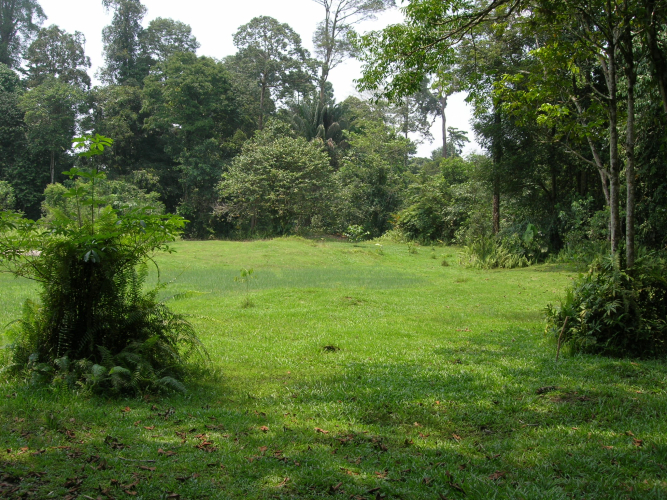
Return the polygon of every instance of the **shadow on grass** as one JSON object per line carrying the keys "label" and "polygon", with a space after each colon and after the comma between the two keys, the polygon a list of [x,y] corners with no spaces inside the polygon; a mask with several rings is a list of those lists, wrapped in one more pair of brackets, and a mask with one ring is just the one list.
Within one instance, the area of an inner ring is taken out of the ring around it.
{"label": "shadow on grass", "polygon": [[97,397],[78,398],[69,393],[6,385],[0,391],[4,448],[0,453],[1,492],[8,499],[31,493],[35,498],[177,498],[269,498],[426,498],[664,498],[667,491],[663,481],[667,447],[664,422],[655,416],[665,412],[664,391],[657,391],[667,371],[659,362],[637,367],[628,362],[589,357],[566,358],[557,365],[550,355],[523,356],[521,339],[514,329],[489,340],[468,339],[444,348],[425,349],[423,360],[397,364],[389,360],[344,362],[336,373],[277,379],[264,389],[211,378],[192,385],[190,395],[151,399],[109,400]]}

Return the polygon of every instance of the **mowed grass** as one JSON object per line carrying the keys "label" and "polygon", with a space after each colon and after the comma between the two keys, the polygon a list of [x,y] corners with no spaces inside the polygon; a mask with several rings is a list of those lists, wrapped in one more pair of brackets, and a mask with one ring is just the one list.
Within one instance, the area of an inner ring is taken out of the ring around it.
{"label": "mowed grass", "polygon": [[[457,265],[455,248],[421,248],[413,255],[405,245],[377,245],[291,239],[254,242],[179,242],[176,254],[159,257],[162,280],[175,280],[164,295],[178,295],[170,306],[190,315],[211,355],[209,369],[188,382],[189,394],[160,397],[112,399],[6,382],[0,385],[0,497],[54,498],[235,499],[249,498],[466,499],[667,498],[666,363],[565,355],[556,363],[554,341],[543,336],[542,309],[557,298],[575,275],[562,267],[546,266],[492,272],[463,269]],[[36,295],[32,284],[0,276],[0,320],[6,322],[19,315],[22,299]],[[244,308],[245,288],[234,280],[242,267],[255,269],[249,299],[255,306]]]}

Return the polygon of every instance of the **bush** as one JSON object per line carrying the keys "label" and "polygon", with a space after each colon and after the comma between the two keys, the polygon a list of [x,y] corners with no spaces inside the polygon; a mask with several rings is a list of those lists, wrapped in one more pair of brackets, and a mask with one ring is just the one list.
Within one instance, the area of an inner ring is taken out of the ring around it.
{"label": "bush", "polygon": [[526,256],[521,253],[513,253],[501,240],[494,237],[481,237],[476,239],[468,245],[464,246],[462,251],[459,256],[459,263],[467,267],[482,269],[505,268],[509,269],[529,266],[531,263]]}
{"label": "bush", "polygon": [[[95,195],[101,204],[111,206],[121,214],[137,208],[145,208],[150,213],[161,214],[165,212],[164,204],[159,201],[159,194],[155,192],[148,193],[132,184],[121,180],[109,180],[101,178],[96,180]],[[55,217],[57,212],[69,218],[77,217],[78,211],[75,199],[68,195],[69,189],[62,184],[56,183],[48,185],[44,192],[45,199],[42,203],[42,212],[44,217],[48,219]],[[74,183],[74,187],[84,190],[88,189],[89,179],[79,178]]]}
{"label": "bush", "polygon": [[350,242],[354,243],[362,241],[366,239],[370,236],[370,232],[366,231],[363,226],[357,225],[351,225],[347,227],[345,234],[343,234]]}
{"label": "bush", "polygon": [[[41,305],[26,302],[22,319],[13,325],[12,368],[29,370],[35,380],[53,379],[103,388],[142,391],[162,387],[183,388],[175,379],[183,375],[185,365],[192,354],[206,355],[190,323],[157,300],[158,287],[144,293],[148,262],[157,251],[170,251],[168,244],[180,234],[186,221],[178,216],[157,214],[149,207],[126,207],[121,211],[99,199],[96,190],[97,183],[104,180],[104,174],[94,171],[88,172],[74,168],[65,175],[86,179],[86,183],[78,182],[63,195],[73,201],[74,211],[54,210],[50,217],[34,222],[11,212],[0,212],[0,265],[15,275],[30,278],[40,283]],[[110,140],[97,136],[78,143],[90,149],[83,156],[99,155]]]}
{"label": "bush", "polygon": [[242,153],[235,158],[223,174],[218,189],[220,200],[217,213],[236,225],[240,233],[276,235],[282,235],[298,233],[309,226],[313,218],[326,218],[329,214],[329,202],[332,185],[332,173],[327,156],[315,142],[309,143],[302,138],[291,136],[291,130],[285,125],[271,120],[262,131],[257,131],[254,137],[243,145]]}
{"label": "bush", "polygon": [[460,263],[465,266],[483,269],[504,268],[508,269],[528,266],[543,260],[549,249],[543,245],[542,235],[534,224],[528,223],[521,236],[515,232],[493,237],[487,236],[476,237],[470,244],[464,246],[459,258]]}
{"label": "bush", "polygon": [[13,189],[9,183],[5,181],[0,181],[0,211],[5,210],[13,210],[15,205],[15,194]]}
{"label": "bush", "polygon": [[[559,307],[549,306],[546,311],[547,333],[556,337],[563,331],[562,341],[570,346],[574,352],[597,353],[614,356],[625,356],[646,358],[664,357],[667,353],[667,266],[664,260],[649,255],[637,260],[633,268],[626,270],[621,270],[617,260],[608,257],[591,266],[588,272],[580,277],[567,292]],[[567,317],[569,319],[564,331],[563,326]]]}

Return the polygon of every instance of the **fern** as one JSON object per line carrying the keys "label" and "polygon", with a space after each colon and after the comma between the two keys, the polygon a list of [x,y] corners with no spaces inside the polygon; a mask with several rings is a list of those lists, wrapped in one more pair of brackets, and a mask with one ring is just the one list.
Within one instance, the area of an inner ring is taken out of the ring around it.
{"label": "fern", "polygon": [[[99,207],[84,218],[79,212],[53,211],[48,218],[33,222],[8,212],[0,212],[0,231],[11,231],[16,237],[0,238],[0,264],[14,274],[38,281],[41,286],[39,305],[28,300],[24,305],[22,319],[12,327],[17,339],[12,345],[11,364],[22,366],[37,379],[48,379],[91,387],[96,390],[131,391],[161,390],[165,385],[157,382],[165,377],[181,378],[190,359],[195,355],[204,361],[208,356],[193,327],[185,318],[172,312],[157,298],[165,283],[145,291],[149,263],[156,252],[169,249],[167,245],[182,232],[185,221],[180,216],[158,214],[147,207],[118,210],[108,205]],[[91,206],[100,199],[94,196],[96,183],[103,181],[104,173],[74,168],[65,175],[82,178],[67,194],[78,205]],[[101,153],[112,141],[99,136],[76,139],[79,145],[91,145],[84,157]],[[38,251],[40,255],[27,257],[26,248]],[[42,360],[37,364],[32,358]]]}

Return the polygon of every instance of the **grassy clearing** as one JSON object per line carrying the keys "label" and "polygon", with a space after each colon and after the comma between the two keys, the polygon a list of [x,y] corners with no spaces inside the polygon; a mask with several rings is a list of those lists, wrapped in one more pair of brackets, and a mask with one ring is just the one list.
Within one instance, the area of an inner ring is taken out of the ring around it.
{"label": "grassy clearing", "polygon": [[[176,279],[167,294],[179,294],[171,307],[190,314],[213,358],[210,372],[189,383],[191,393],[172,397],[118,400],[78,396],[54,389],[37,389],[15,383],[0,385],[0,496],[43,498],[252,498],[481,499],[498,498],[667,498],[667,435],[665,386],[667,369],[664,363],[567,356],[555,363],[553,342],[543,338],[541,309],[560,294],[574,275],[562,267],[542,266],[506,271],[478,271],[459,268],[453,248],[421,249],[413,255],[405,245],[384,245],[380,256],[376,245],[282,239],[249,243],[181,242],[177,254],[160,258],[162,279]],[[23,298],[35,293],[32,285],[0,275],[0,322],[17,317]],[[253,307],[244,307],[245,289],[234,281],[241,267],[253,268],[256,276],[249,289]]]}

